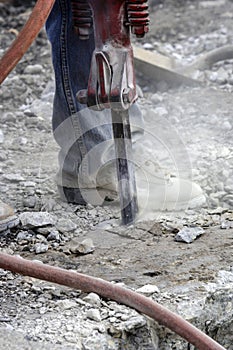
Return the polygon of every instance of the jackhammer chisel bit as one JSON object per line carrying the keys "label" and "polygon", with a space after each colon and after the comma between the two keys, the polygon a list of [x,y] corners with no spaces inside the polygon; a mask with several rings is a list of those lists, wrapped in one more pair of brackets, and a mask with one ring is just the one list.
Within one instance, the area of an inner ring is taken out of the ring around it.
{"label": "jackhammer chisel bit", "polygon": [[132,151],[131,134],[128,110],[123,111],[119,111],[112,109],[112,123],[114,139],[115,143],[116,163],[120,201],[121,209],[122,223],[126,225],[135,221],[136,215],[138,211],[137,194],[135,177]]}
{"label": "jackhammer chisel bit", "polygon": [[115,145],[117,176],[122,218],[122,223],[127,225],[134,222],[138,211],[136,186],[132,150],[131,135],[128,109],[137,99],[135,76],[133,62],[133,52],[130,40],[130,30],[138,37],[143,37],[148,30],[149,21],[147,0],[72,0],[72,7],[75,27],[80,38],[87,39],[93,27],[95,36],[95,49],[93,53],[89,79],[87,90],[82,90],[78,92],[77,97],[79,101],[87,104],[87,106],[97,110],[102,110],[106,108],[111,108],[113,134]]}

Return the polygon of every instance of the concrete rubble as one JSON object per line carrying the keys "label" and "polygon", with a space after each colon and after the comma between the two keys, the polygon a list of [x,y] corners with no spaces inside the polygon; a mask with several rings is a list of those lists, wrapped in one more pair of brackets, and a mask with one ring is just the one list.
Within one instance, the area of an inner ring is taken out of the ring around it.
{"label": "concrete rubble", "polygon": [[[57,168],[58,147],[54,141],[51,132],[51,121],[54,86],[50,48],[43,30],[24,58],[0,88],[0,187],[1,199],[12,205],[15,209],[18,220],[16,228],[2,229],[0,236],[0,251],[30,259],[92,275],[135,290],[155,300],[181,315],[215,339],[229,350],[233,350],[233,274],[232,265],[233,243],[233,183],[232,94],[233,90],[232,59],[223,60],[203,69],[193,69],[189,76],[202,82],[202,86],[171,88],[168,81],[147,80],[145,75],[137,73],[140,94],[138,102],[145,116],[146,143],[153,141],[157,166],[169,171],[169,177],[178,176],[191,179],[201,185],[207,200],[206,205],[201,208],[172,213],[155,213],[154,217],[127,228],[119,227],[119,211],[115,203],[102,207],[69,205],[58,198],[54,178]],[[88,294],[0,270],[0,350],[28,349],[81,350],[195,350],[191,345],[136,311],[112,301],[103,299],[93,293]],[[164,1],[151,0],[151,31],[142,41],[133,43],[146,50],[168,56],[182,67],[189,67],[201,55],[233,43],[233,2],[229,0],[207,1]],[[0,56],[11,43],[14,35],[10,29],[20,30],[28,13],[25,4],[15,7],[0,2]],[[182,233],[187,244],[175,240]],[[149,117],[148,110],[153,111],[154,120]]]}
{"label": "concrete rubble", "polygon": [[[25,300],[18,306],[17,317],[13,314],[5,315],[3,309],[0,316],[1,323],[0,332],[5,332],[0,345],[0,349],[4,349],[3,344],[9,343],[9,337],[14,337],[19,331],[22,343],[27,344],[29,349],[35,349],[43,345],[45,349],[50,346],[56,349],[60,347],[56,344],[62,343],[65,349],[83,349],[102,349],[119,350],[123,347],[128,349],[163,350],[180,349],[185,350],[188,346],[186,342],[165,328],[160,326],[150,319],[129,308],[111,301],[103,300],[93,293],[84,296],[77,291],[73,291],[66,288],[52,285],[26,277],[18,277],[13,289],[15,296],[22,292],[19,286],[24,285]],[[172,289],[165,292],[154,292],[150,297],[186,319],[218,341],[229,350],[233,349],[232,319],[233,311],[233,272],[220,270],[216,279],[209,283],[203,283],[191,282],[182,286],[177,285]],[[6,278],[13,278],[12,274],[1,271],[1,288],[4,292]],[[21,314],[25,315],[22,319]]]}

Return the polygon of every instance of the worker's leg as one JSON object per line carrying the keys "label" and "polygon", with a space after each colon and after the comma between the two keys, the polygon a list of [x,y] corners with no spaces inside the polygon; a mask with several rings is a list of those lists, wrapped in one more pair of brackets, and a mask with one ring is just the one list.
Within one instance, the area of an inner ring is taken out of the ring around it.
{"label": "worker's leg", "polygon": [[[77,102],[75,96],[78,91],[87,87],[91,58],[94,46],[94,39],[92,34],[88,40],[80,40],[74,30],[73,26],[70,0],[56,0],[54,7],[47,22],[47,32],[52,45],[53,62],[56,81],[56,89],[53,116],[53,127],[55,139],[60,146],[59,161],[60,168],[57,178],[58,187],[61,195],[69,201],[79,204],[86,202],[97,204],[101,201],[96,190],[104,190],[116,191],[117,187],[114,165],[114,151],[111,127],[111,119],[109,111],[95,112],[85,108]],[[143,206],[150,202],[154,209],[171,209],[190,206],[194,206],[203,202],[203,195],[199,186],[189,181],[176,178],[169,179],[158,173],[156,167],[147,166],[147,159],[153,160],[154,149],[150,150],[144,149],[140,139],[143,129],[142,116],[136,104],[130,110],[132,130],[132,137],[135,144],[134,159],[141,171],[137,171],[137,186],[140,202]]]}
{"label": "worker's leg", "polygon": [[[96,175],[99,169],[108,161],[114,159],[114,151],[111,127],[111,116],[109,111],[94,112],[79,104],[75,96],[78,91],[87,87],[92,54],[94,47],[94,38],[92,34],[88,40],[80,40],[74,30],[72,19],[71,5],[71,1],[67,0],[57,0],[47,22],[47,30],[48,36],[52,45],[52,52],[56,83],[56,90],[54,102],[53,119],[53,129],[55,138],[60,147],[59,160],[60,170],[57,177],[59,189],[66,193],[69,201],[73,199],[77,202],[82,201],[78,188],[83,187],[96,187]],[[133,132],[133,139],[136,139],[138,134],[143,133],[142,117],[138,107],[135,104],[131,109],[131,113],[135,126]],[[105,155],[103,160],[102,154]]]}

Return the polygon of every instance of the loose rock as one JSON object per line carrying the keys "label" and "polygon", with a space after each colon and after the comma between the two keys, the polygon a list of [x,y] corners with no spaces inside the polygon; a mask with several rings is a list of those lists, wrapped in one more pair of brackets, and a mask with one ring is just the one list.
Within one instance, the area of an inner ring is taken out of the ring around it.
{"label": "loose rock", "polygon": [[175,237],[175,240],[179,242],[192,243],[194,240],[205,232],[203,228],[201,227],[184,227],[183,229],[179,231]]}
{"label": "loose rock", "polygon": [[89,309],[86,313],[87,318],[88,318],[95,321],[99,322],[101,321],[101,317],[100,312],[98,309]]}
{"label": "loose rock", "polygon": [[41,74],[43,70],[43,68],[40,64],[36,64],[34,65],[29,65],[25,68],[24,73],[27,74]]}
{"label": "loose rock", "polygon": [[136,290],[139,294],[140,293],[144,294],[148,296],[154,293],[160,293],[159,288],[155,285],[148,284],[144,286],[143,286],[140,288]]}
{"label": "loose rock", "polygon": [[61,232],[62,233],[72,232],[76,230],[74,229],[77,229],[78,225],[75,223],[70,219],[58,219],[57,223],[56,221],[56,226],[57,230]]}
{"label": "loose rock", "polygon": [[34,250],[36,254],[41,254],[47,252],[49,247],[48,246],[47,244],[40,243],[36,243],[34,247]]}
{"label": "loose rock", "polygon": [[49,213],[47,212],[24,212],[19,215],[19,218],[22,226],[25,227],[40,227],[48,225],[55,225],[56,221],[56,218]]}
{"label": "loose rock", "polygon": [[70,251],[74,254],[87,254],[92,253],[95,249],[92,239],[88,239],[90,238],[86,239],[81,242],[77,242],[77,240],[73,240],[69,243]]}

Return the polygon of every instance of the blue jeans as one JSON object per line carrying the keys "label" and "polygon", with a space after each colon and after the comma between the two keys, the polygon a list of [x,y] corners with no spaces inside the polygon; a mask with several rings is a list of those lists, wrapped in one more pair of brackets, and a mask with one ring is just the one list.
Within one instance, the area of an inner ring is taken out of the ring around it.
{"label": "blue jeans", "polygon": [[[98,112],[89,109],[79,103],[76,98],[76,94],[79,90],[87,88],[92,55],[94,48],[94,34],[91,34],[89,39],[85,40],[80,40],[74,29],[72,21],[71,0],[56,0],[46,24],[47,34],[52,46],[52,57],[55,75],[56,87],[52,122],[54,135],[56,141],[60,147],[59,158],[59,170],[57,178],[58,185],[70,188],[87,187],[96,187],[95,178],[98,171],[104,164],[114,159],[114,152],[111,122],[111,116],[109,110]],[[143,126],[142,116],[138,107],[135,103],[131,108],[130,112],[131,122],[135,125],[132,130],[132,137],[134,141],[142,134]]]}

